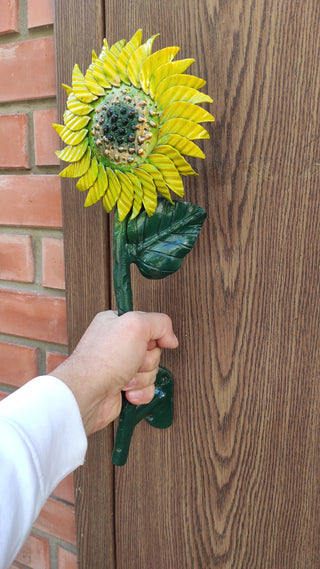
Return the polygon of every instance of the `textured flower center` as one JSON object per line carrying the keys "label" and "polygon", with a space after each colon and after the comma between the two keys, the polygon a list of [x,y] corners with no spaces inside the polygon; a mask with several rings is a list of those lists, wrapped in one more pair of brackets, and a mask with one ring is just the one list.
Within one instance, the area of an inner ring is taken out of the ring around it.
{"label": "textured flower center", "polygon": [[144,162],[156,144],[158,135],[158,114],[153,100],[145,94],[142,90],[122,85],[121,87],[114,87],[110,90],[96,103],[94,111],[89,127],[89,139],[90,145],[98,160],[106,166],[118,168],[125,171]]}

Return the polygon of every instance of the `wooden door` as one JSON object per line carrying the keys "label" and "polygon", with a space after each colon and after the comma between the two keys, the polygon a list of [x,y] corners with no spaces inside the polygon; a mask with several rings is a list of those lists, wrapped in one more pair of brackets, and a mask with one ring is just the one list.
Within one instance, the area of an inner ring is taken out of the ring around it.
{"label": "wooden door", "polygon": [[[196,245],[179,272],[162,282],[147,282],[134,272],[134,308],[165,311],[171,315],[180,341],[179,351],[163,355],[163,362],[175,375],[175,411],[173,427],[161,432],[141,423],[135,430],[127,466],[111,467],[112,426],[90,440],[87,464],[76,474],[76,495],[80,568],[87,569],[317,569],[320,565],[319,534],[319,489],[320,253],[320,5],[318,0],[183,0],[152,2],[145,0],[109,0],[104,3],[75,0],[56,0],[56,31],[58,82],[70,82],[72,65],[77,61],[84,71],[90,62],[91,48],[99,51],[104,34],[110,43],[131,36],[141,26],[145,38],[157,32],[161,34],[155,49],[175,44],[181,47],[180,56],[196,58],[191,72],[207,79],[206,91],[213,97],[216,123],[209,127],[211,139],[201,144],[208,158],[193,161],[200,175],[185,182],[187,200],[204,207],[209,215]],[[83,212],[84,197],[75,190],[73,181],[63,185],[70,342],[72,347],[95,311],[111,306],[109,221],[98,204]],[[59,108],[62,112],[66,100],[59,89]],[[89,243],[95,242],[94,254],[88,255]]]}

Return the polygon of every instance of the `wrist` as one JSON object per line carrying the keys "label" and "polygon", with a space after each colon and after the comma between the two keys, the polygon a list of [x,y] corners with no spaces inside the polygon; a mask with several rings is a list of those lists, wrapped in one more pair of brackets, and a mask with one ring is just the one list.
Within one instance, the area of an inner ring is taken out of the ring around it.
{"label": "wrist", "polygon": [[76,358],[71,355],[51,373],[53,375],[66,384],[73,394],[77,402],[85,431],[87,436],[103,428],[117,417],[121,408],[121,395],[112,393],[99,389],[99,385],[92,382],[93,373],[86,373],[85,364],[79,360],[79,354]]}

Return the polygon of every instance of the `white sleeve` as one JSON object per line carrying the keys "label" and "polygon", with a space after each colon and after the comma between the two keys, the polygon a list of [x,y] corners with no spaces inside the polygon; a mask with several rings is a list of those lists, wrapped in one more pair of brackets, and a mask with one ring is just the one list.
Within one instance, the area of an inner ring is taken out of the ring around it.
{"label": "white sleeve", "polygon": [[7,569],[20,549],[31,530],[33,524],[46,500],[60,481],[84,462],[87,446],[87,440],[76,399],[69,388],[61,381],[51,376],[43,376],[34,379],[0,402],[0,569]]}

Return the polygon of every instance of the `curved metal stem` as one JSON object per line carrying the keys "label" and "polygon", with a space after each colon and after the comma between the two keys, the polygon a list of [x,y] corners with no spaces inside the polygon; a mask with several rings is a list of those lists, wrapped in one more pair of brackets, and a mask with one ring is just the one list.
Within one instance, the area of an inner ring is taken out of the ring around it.
{"label": "curved metal stem", "polygon": [[[120,415],[112,457],[113,464],[120,466],[124,465],[127,460],[132,435],[136,424],[144,418],[148,421],[150,425],[159,428],[165,428],[171,425],[173,416],[172,411],[173,406],[172,399],[172,377],[169,371],[160,367],[157,375],[155,395],[152,401],[146,405],[135,406],[127,400],[124,393],[122,395],[122,407]],[[131,286],[130,261],[127,249],[127,221],[120,222],[117,212],[114,221],[113,243],[114,259],[113,276],[114,288],[119,316],[133,309],[132,290]]]}
{"label": "curved metal stem", "polygon": [[[117,211],[114,218],[113,243],[113,257],[114,261],[113,272],[113,281],[118,313],[120,315],[133,310],[132,290],[131,286],[130,263],[126,247],[126,242],[127,220],[120,222]],[[131,439],[135,425],[135,416],[136,406],[128,402],[123,393],[122,404],[122,408],[116,435],[116,439],[112,456],[112,462],[119,466],[125,464],[128,454]]]}
{"label": "curved metal stem", "polygon": [[126,246],[126,242],[127,220],[120,222],[117,211],[114,219],[113,242],[113,258],[114,262],[113,273],[113,278],[114,288],[118,310],[118,314],[120,315],[133,310],[132,292],[130,270],[130,262]]}

